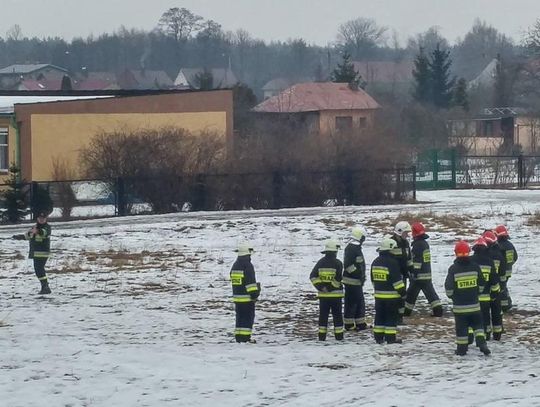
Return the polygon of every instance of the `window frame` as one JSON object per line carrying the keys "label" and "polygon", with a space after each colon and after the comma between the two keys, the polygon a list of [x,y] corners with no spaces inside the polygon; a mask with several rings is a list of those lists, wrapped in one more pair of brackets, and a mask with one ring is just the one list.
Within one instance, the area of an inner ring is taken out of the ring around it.
{"label": "window frame", "polygon": [[0,158],[5,156],[5,163],[6,167],[2,169],[2,162],[0,159],[0,173],[5,173],[9,172],[9,128],[7,127],[0,127],[0,137],[5,136],[5,144],[0,138]]}

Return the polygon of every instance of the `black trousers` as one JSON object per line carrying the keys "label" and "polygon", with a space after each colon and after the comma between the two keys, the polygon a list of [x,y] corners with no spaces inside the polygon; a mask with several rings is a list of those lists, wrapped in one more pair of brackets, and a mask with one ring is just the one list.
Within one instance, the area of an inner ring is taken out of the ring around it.
{"label": "black trousers", "polygon": [[468,341],[469,327],[472,328],[474,335],[476,339],[476,344],[479,346],[486,341],[481,311],[474,312],[461,314],[454,314],[455,321],[456,341],[456,345],[468,345]]}
{"label": "black trousers", "polygon": [[[403,316],[405,313],[405,300],[403,299],[399,299],[399,303],[398,312],[400,316]],[[406,290],[407,288],[407,276],[403,275],[402,279],[405,285]]]}
{"label": "black trousers", "polygon": [[374,334],[375,340],[379,343],[383,342],[384,338],[389,343],[395,342],[396,338],[400,304],[402,300],[400,299],[379,299],[375,298],[375,309]]}
{"label": "black trousers", "polygon": [[344,327],[343,327],[342,304],[342,298],[319,298],[319,337],[321,338],[326,337],[327,330],[330,311],[332,313],[334,328],[334,333],[337,338],[343,336]]}
{"label": "black trousers", "polygon": [[361,324],[365,324],[365,302],[363,290],[363,287],[359,285],[345,285],[344,314],[344,318],[345,328],[348,329],[352,328]]}
{"label": "black trousers", "polygon": [[501,292],[500,297],[501,307],[503,312],[506,312],[510,310],[512,306],[512,301],[508,288],[508,281],[506,281],[500,283],[501,287]]}
{"label": "black trousers", "polygon": [[243,303],[235,303],[236,319],[236,323],[235,336],[236,342],[248,342],[251,338],[255,315],[255,302],[251,302]]}
{"label": "black trousers", "polygon": [[493,299],[489,302],[485,301],[480,302],[482,314],[483,324],[486,334],[493,332],[494,333],[502,333],[503,327],[501,304],[500,299]]}
{"label": "black trousers", "polygon": [[34,269],[35,273],[37,277],[40,281],[47,281],[47,277],[45,269],[45,265],[48,259],[48,258],[39,257],[33,259]]}
{"label": "black trousers", "polygon": [[420,291],[422,291],[427,300],[433,309],[437,307],[442,307],[440,299],[435,290],[431,280],[413,280],[410,284],[407,290],[407,295],[405,301],[405,315],[410,315],[413,310]]}

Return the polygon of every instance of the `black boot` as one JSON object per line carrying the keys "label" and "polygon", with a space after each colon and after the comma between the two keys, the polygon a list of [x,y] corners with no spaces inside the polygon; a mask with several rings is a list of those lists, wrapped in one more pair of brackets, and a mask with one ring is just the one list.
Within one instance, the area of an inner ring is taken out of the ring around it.
{"label": "black boot", "polygon": [[318,340],[321,341],[325,341],[326,339],[326,333],[319,333],[318,336]]}
{"label": "black boot", "polygon": [[367,324],[365,323],[361,323],[357,325],[355,329],[357,331],[362,331],[367,329]]}
{"label": "black boot", "polygon": [[345,330],[348,331],[352,331],[354,328],[354,324],[346,323],[344,326]]}
{"label": "black boot", "polygon": [[485,337],[486,337],[486,341],[490,341],[491,339],[491,334],[490,332],[486,332]]}
{"label": "black boot", "polygon": [[41,280],[41,289],[39,293],[37,293],[41,295],[46,294],[51,294],[51,291],[47,280]]}
{"label": "black boot", "polygon": [[469,333],[468,336],[468,343],[469,345],[474,343],[474,333]]}
{"label": "black boot", "polygon": [[437,317],[442,317],[443,315],[443,310],[442,306],[437,306],[433,308],[432,312],[432,316]]}
{"label": "black boot", "polygon": [[500,341],[501,339],[502,333],[500,332],[494,332],[493,335],[493,339],[496,341]]}
{"label": "black boot", "polygon": [[458,344],[456,349],[455,354],[459,356],[463,356],[467,354],[468,349],[468,345],[460,344]]}
{"label": "black boot", "polygon": [[335,339],[338,341],[342,341],[344,339],[344,335],[343,332],[339,332],[341,333],[335,333]]}
{"label": "black boot", "polygon": [[405,308],[404,313],[403,315],[406,316],[411,316],[413,310],[408,308]]}
{"label": "black boot", "polygon": [[481,351],[485,356],[489,356],[491,353],[491,352],[487,346],[487,345],[485,342],[479,345],[480,352]]}

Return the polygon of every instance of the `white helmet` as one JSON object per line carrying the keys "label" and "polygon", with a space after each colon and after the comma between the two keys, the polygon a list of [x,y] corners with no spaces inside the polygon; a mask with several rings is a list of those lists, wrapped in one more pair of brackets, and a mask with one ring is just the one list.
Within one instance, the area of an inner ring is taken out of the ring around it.
{"label": "white helmet", "polygon": [[323,251],[321,253],[333,252],[337,252],[338,251],[340,247],[339,243],[332,239],[325,241],[325,246]]}
{"label": "white helmet", "polygon": [[365,239],[365,231],[363,228],[359,227],[354,227],[351,232],[351,238],[359,241],[363,240],[364,237]]}
{"label": "white helmet", "polygon": [[235,253],[236,251],[238,256],[242,256],[251,255],[254,251],[253,247],[250,243],[244,242],[245,243],[240,243],[235,251]]}
{"label": "white helmet", "polygon": [[379,252],[385,251],[389,251],[397,247],[397,245],[396,241],[389,236],[385,236],[382,240],[378,249]]}
{"label": "white helmet", "polygon": [[405,221],[399,221],[394,227],[394,233],[400,235],[405,232],[411,232],[411,227],[409,223]]}

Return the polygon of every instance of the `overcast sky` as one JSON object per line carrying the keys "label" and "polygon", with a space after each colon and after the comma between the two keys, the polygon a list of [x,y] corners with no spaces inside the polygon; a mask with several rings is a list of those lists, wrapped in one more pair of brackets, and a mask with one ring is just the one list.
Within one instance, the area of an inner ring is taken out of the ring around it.
{"label": "overcast sky", "polygon": [[247,29],[254,37],[266,40],[283,40],[301,37],[312,43],[324,45],[335,40],[337,28],[342,22],[359,17],[372,17],[380,24],[397,30],[403,43],[408,36],[424,31],[431,26],[439,26],[443,35],[453,42],[468,31],[477,16],[519,41],[522,33],[540,17],[540,0],[290,0],[85,0],[0,0],[1,7],[0,36],[4,37],[7,30],[14,24],[20,24],[24,36],[59,36],[69,40],[76,36],[86,37],[91,34],[98,35],[105,32],[112,32],[122,25],[130,28],[153,29],[164,11],[172,7],[185,7],[207,19],[213,19],[222,25],[224,30]]}

